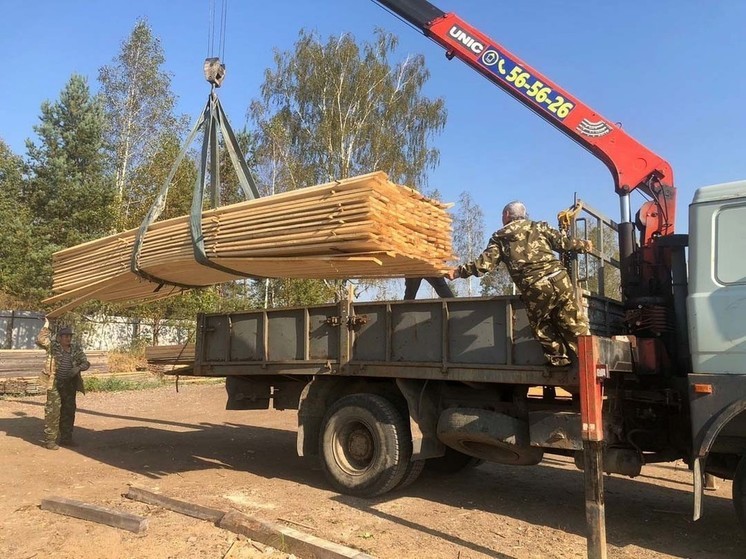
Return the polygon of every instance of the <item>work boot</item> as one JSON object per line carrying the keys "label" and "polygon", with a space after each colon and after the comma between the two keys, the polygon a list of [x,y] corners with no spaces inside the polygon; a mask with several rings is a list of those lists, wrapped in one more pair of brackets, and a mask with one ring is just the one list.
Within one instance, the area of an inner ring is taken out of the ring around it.
{"label": "work boot", "polygon": [[55,442],[51,441],[45,443],[45,448],[51,450],[57,450],[59,449],[59,445]]}

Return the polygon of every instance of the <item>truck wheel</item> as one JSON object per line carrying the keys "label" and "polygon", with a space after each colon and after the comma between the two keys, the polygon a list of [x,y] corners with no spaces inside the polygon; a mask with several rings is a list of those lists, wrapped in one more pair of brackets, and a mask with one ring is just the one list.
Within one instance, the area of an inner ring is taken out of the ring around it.
{"label": "truck wheel", "polygon": [[381,396],[370,394],[354,394],[342,398],[332,405],[323,419],[320,442],[321,463],[325,474],[335,489],[344,494],[366,497],[376,496],[388,492],[399,484],[406,475],[411,456],[411,437],[408,424],[393,404]]}
{"label": "truck wheel", "polygon": [[427,461],[425,460],[418,460],[416,461],[410,461],[407,467],[403,478],[396,487],[397,490],[406,488],[417,480],[424,469]]}
{"label": "truck wheel", "polygon": [[740,460],[735,473],[732,489],[733,493],[733,501],[738,519],[741,525],[742,529],[746,531],[746,456],[743,456]]}
{"label": "truck wheel", "polygon": [[515,465],[534,465],[539,463],[543,456],[543,449],[530,445],[528,424],[524,421],[501,413],[483,409],[451,408],[442,412],[438,422],[437,433],[439,440],[448,446],[466,454],[497,463]]}
{"label": "truck wheel", "polygon": [[478,466],[485,462],[483,460],[458,451],[447,446],[444,456],[426,460],[426,464],[425,468],[430,471],[445,474],[452,474],[466,469],[470,469]]}

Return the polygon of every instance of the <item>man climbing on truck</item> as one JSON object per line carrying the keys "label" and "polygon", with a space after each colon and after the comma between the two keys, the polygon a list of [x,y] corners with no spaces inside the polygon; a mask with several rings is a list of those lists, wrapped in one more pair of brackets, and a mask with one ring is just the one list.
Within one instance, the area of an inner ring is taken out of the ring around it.
{"label": "man climbing on truck", "polygon": [[501,261],[505,264],[513,281],[521,292],[521,298],[526,307],[529,320],[535,336],[540,343],[549,364],[553,366],[566,366],[570,364],[570,351],[577,353],[576,337],[588,333],[588,323],[578,307],[573,289],[567,272],[553,252],[586,252],[592,249],[591,241],[576,239],[564,235],[544,222],[530,221],[523,202],[515,201],[505,206],[502,215],[503,228],[493,233],[487,247],[477,259],[453,268],[447,276],[450,280],[475,276],[479,277],[495,269]]}

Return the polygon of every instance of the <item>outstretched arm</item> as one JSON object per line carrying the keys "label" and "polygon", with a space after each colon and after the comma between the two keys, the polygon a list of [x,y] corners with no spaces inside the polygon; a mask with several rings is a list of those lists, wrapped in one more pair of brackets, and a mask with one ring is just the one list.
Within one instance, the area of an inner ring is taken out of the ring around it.
{"label": "outstretched arm", "polygon": [[474,260],[453,268],[450,272],[447,277],[452,280],[458,278],[467,278],[471,276],[475,276],[479,277],[497,268],[502,257],[502,251],[494,236],[493,236],[485,249],[478,258]]}

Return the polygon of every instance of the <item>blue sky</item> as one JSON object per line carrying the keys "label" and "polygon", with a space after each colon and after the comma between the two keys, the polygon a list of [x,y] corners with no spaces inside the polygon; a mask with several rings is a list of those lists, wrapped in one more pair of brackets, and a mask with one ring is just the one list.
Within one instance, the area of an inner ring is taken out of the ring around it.
{"label": "blue sky", "polygon": [[[746,43],[743,39],[746,4],[743,0],[698,1],[682,0],[583,2],[576,0],[553,2],[435,0],[443,11],[453,11],[612,121],[621,122],[629,134],[672,163],[679,191],[677,231],[686,232],[686,208],[698,186],[746,178]],[[300,28],[314,29],[324,36],[350,31],[360,40],[370,39],[376,26],[400,35],[400,57],[410,53],[424,53],[431,75],[425,94],[444,97],[448,111],[447,127],[435,142],[441,153],[440,166],[430,174],[430,187],[439,188],[447,201],[455,201],[460,192],[467,189],[484,210],[488,233],[497,227],[502,206],[514,198],[524,199],[533,217],[555,222],[556,211],[571,204],[573,192],[617,220],[618,202],[608,170],[591,155],[458,60],[447,61],[441,49],[369,0],[335,0],[323,1],[277,0],[269,2],[229,0],[225,58],[229,73],[219,95],[235,128],[242,127],[250,100],[256,96],[266,68],[271,65],[273,48],[291,49]],[[0,21],[0,48],[5,60],[0,91],[0,136],[19,154],[25,153],[24,139],[32,136],[42,100],[55,100],[73,71],[87,76],[95,89],[98,67],[110,63],[138,17],[146,17],[163,46],[181,112],[195,118],[202,109],[209,90],[200,70],[207,51],[209,1],[135,0],[109,2],[85,0],[2,0],[3,17]]]}

